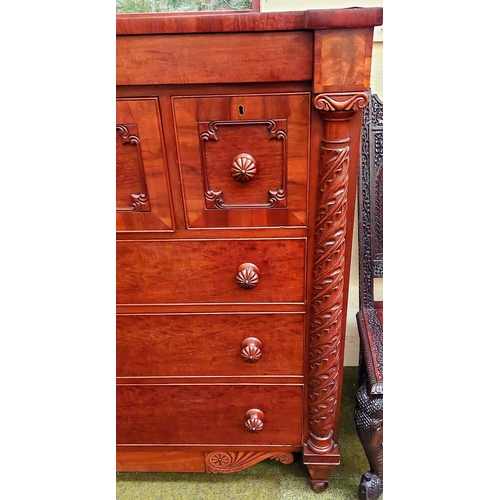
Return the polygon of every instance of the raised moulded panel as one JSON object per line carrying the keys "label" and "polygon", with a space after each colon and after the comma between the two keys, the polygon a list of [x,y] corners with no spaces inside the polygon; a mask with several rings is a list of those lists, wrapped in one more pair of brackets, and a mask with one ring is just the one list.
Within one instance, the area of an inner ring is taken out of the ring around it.
{"label": "raised moulded panel", "polygon": [[140,140],[138,134],[138,128],[136,124],[120,124],[116,126],[116,163],[117,167],[116,184],[116,208],[117,212],[127,212],[150,211],[150,207],[149,198],[146,187],[144,169],[140,146]]}
{"label": "raised moulded panel", "polygon": [[117,99],[116,108],[116,231],[142,231],[153,230],[173,231],[170,190],[166,173],[166,161],[164,153],[158,102],[158,98]]}

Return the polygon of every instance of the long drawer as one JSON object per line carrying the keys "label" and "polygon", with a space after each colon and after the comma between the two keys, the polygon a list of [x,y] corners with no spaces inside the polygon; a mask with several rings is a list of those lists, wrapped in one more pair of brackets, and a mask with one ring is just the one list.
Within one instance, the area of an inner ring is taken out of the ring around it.
{"label": "long drawer", "polygon": [[301,445],[302,439],[303,385],[201,385],[118,385],[116,390],[117,394],[117,407],[116,411],[118,444],[182,444]]}
{"label": "long drawer", "polygon": [[140,376],[206,376],[255,375],[301,375],[303,370],[304,314],[264,314],[117,315],[116,341],[117,377]]}
{"label": "long drawer", "polygon": [[198,303],[235,303],[304,302],[305,292],[305,256],[306,250],[305,239],[215,240],[136,241],[122,240],[117,242],[117,279],[116,296],[118,304]]}

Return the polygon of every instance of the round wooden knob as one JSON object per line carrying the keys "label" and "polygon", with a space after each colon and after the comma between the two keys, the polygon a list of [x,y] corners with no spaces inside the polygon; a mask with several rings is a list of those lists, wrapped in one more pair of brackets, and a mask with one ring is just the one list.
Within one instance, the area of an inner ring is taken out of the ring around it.
{"label": "round wooden knob", "polygon": [[245,419],[246,417],[245,425],[246,429],[250,432],[259,432],[263,430],[263,422],[264,414],[261,410],[257,409],[251,409],[246,412]]}
{"label": "round wooden knob", "polygon": [[231,174],[234,179],[240,183],[244,183],[248,182],[254,178],[257,172],[255,160],[250,154],[244,153],[239,153],[233,160],[231,167]]}
{"label": "round wooden knob", "polygon": [[244,339],[241,345],[242,349],[241,354],[242,359],[246,362],[251,363],[256,363],[261,359],[262,355],[262,342],[257,338],[253,337],[249,337]]}
{"label": "round wooden knob", "polygon": [[238,286],[243,289],[247,290],[255,288],[257,286],[259,279],[259,270],[257,266],[251,263],[243,263],[238,267],[236,277],[236,281]]}

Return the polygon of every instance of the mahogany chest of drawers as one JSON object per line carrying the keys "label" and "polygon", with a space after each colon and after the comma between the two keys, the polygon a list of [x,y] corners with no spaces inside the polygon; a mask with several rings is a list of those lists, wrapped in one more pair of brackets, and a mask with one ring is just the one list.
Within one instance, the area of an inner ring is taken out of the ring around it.
{"label": "mahogany chest of drawers", "polygon": [[334,466],[339,463],[338,430],[349,270],[362,111],[368,103],[373,27],[382,23],[381,8],[279,13],[117,15],[116,191],[117,263],[117,471],[185,471],[234,472],[270,457],[289,464],[293,452],[302,452],[315,491],[325,489]]}

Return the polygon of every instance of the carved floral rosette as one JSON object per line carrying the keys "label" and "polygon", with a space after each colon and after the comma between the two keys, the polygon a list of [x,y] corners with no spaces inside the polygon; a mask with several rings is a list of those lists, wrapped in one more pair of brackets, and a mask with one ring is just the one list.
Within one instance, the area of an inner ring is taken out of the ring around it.
{"label": "carved floral rosette", "polygon": [[293,462],[293,454],[286,452],[239,452],[216,451],[205,453],[205,464],[207,472],[216,473],[230,473],[239,471],[247,468],[257,463],[266,459],[273,459],[285,464],[289,464]]}

